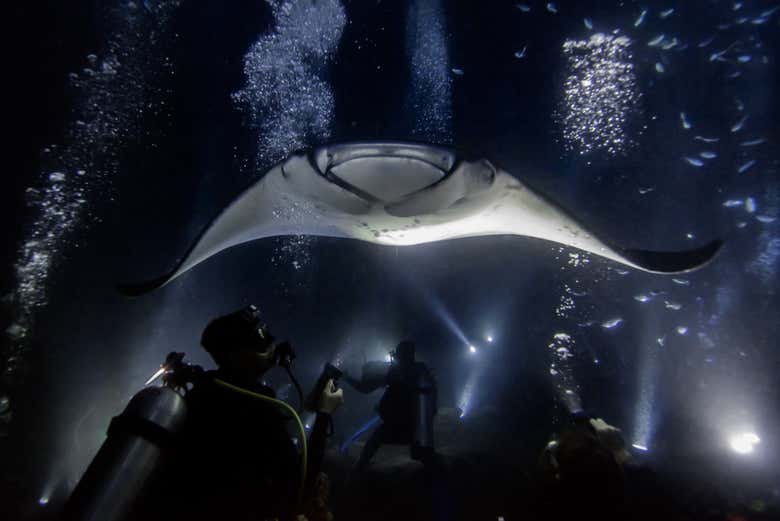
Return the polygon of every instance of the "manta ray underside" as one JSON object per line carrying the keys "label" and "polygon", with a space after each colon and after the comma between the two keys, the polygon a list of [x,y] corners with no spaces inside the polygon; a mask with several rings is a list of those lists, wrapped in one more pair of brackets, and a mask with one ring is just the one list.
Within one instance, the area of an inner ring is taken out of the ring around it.
{"label": "manta ray underside", "polygon": [[273,168],[261,179],[241,194],[216,218],[173,271],[158,279],[141,284],[120,286],[120,292],[129,295],[139,295],[163,286],[208,258],[235,245],[267,237],[289,235],[310,235],[348,238],[386,245],[404,246],[457,238],[506,234],[539,238],[586,251],[645,272],[671,274],[693,270],[710,261],[721,247],[721,241],[715,241],[694,250],[670,252],[643,251],[617,248],[596,237],[556,204],[485,160],[471,161],[459,160],[451,150],[421,144],[380,142],[330,145],[305,153],[295,154]]}

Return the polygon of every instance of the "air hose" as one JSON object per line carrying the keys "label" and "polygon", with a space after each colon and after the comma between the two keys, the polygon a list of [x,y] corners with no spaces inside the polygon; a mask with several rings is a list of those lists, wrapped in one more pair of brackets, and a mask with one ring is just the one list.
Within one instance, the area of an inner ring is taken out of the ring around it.
{"label": "air hose", "polygon": [[214,383],[238,393],[258,399],[277,406],[290,413],[296,421],[301,442],[302,452],[301,458],[300,481],[297,500],[297,505],[302,506],[304,490],[305,485],[308,461],[307,442],[304,427],[299,415],[290,405],[283,401],[272,398],[228,383],[218,379],[214,379]]}

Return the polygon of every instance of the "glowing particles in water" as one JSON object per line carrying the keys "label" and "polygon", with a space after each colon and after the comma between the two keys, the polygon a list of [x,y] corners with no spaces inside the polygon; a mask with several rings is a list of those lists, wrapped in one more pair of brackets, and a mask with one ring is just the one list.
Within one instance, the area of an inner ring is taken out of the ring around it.
{"label": "glowing particles in water", "polygon": [[651,192],[655,190],[655,188],[651,187],[640,187],[639,186],[638,191],[640,195],[644,195]]}
{"label": "glowing particles in water", "polygon": [[690,285],[690,281],[687,279],[673,278],[672,281],[676,284],[684,286],[688,286]]}
{"label": "glowing particles in water", "polygon": [[668,300],[664,302],[666,310],[667,309],[677,311],[681,309],[682,309],[682,305],[676,302],[670,301],[668,301]]}
{"label": "glowing particles in water", "polygon": [[527,45],[520,50],[515,52],[514,55],[516,58],[521,59],[525,57],[526,56],[527,46]]}
{"label": "glowing particles in water", "polygon": [[750,213],[754,213],[756,211],[757,207],[755,199],[752,197],[748,197],[745,201],[745,208],[746,212]]}
{"label": "glowing particles in water", "polygon": [[567,62],[567,71],[561,108],[556,115],[562,127],[565,148],[569,151],[585,154],[597,151],[612,155],[623,153],[634,144],[634,140],[627,134],[629,121],[639,107],[640,94],[637,85],[630,40],[626,37],[597,33],[584,40],[566,40],[563,45],[563,52]]}
{"label": "glowing particles in water", "polygon": [[[418,139],[430,142],[445,144],[452,142],[452,85],[453,79],[448,70],[450,62],[444,11],[441,0],[416,0],[408,4],[406,47],[411,69],[411,83],[405,109],[407,113],[414,115],[413,135]],[[463,68],[453,67],[449,70],[456,76],[464,76]]]}
{"label": "glowing particles in water", "polygon": [[553,14],[558,13],[558,9],[555,3],[549,2],[546,5],[546,9]]}
{"label": "glowing particles in water", "polygon": [[754,166],[757,162],[756,160],[750,160],[738,166],[737,173],[742,174],[746,172]]}
{"label": "glowing particles in water", "polygon": [[703,158],[704,159],[713,159],[717,157],[717,153],[710,151],[703,151],[699,153],[699,156]]}
{"label": "glowing particles in water", "polygon": [[659,13],[659,17],[662,19],[666,19],[667,18],[673,14],[675,10],[674,8],[671,8],[664,10]]}
{"label": "glowing particles in water", "polygon": [[607,329],[612,329],[616,328],[622,324],[624,319],[620,318],[614,318],[606,321],[601,324],[602,328]]}
{"label": "glowing particles in water", "polygon": [[245,81],[243,88],[233,95],[233,99],[248,111],[253,125],[259,130],[258,157],[263,165],[274,163],[289,155],[292,151],[304,148],[312,144],[326,141],[330,136],[335,108],[331,85],[325,78],[325,69],[336,53],[346,21],[345,10],[338,0],[324,0],[317,2],[271,2],[274,24],[272,29],[250,46],[243,59]]}
{"label": "glowing particles in water", "polygon": [[715,143],[720,141],[720,139],[718,138],[713,138],[696,135],[694,138],[695,140],[707,143]]}
{"label": "glowing particles in water", "polygon": [[766,138],[757,138],[755,139],[747,140],[740,143],[740,146],[745,147],[751,147],[760,145],[766,142]]}
{"label": "glowing particles in water", "polygon": [[689,164],[695,167],[702,167],[704,164],[704,162],[698,158],[686,156],[682,158]]}
{"label": "glowing particles in water", "polygon": [[589,18],[585,18],[584,17],[583,22],[585,26],[588,30],[593,30],[593,25],[592,21]]}
{"label": "glowing particles in water", "polygon": [[743,201],[740,199],[729,199],[723,203],[724,208],[725,207],[730,208],[741,206],[743,205]]}
{"label": "glowing particles in water", "polygon": [[660,62],[656,62],[655,65],[655,69],[657,73],[662,74],[665,72],[665,66]]}
{"label": "glowing particles in water", "polygon": [[665,37],[665,35],[664,34],[660,34],[654,38],[649,41],[648,41],[647,45],[651,47],[653,47],[657,46],[663,42]]}
{"label": "glowing particles in water", "polygon": [[682,336],[686,335],[688,331],[688,327],[684,326],[677,326],[676,329],[677,334]]}
{"label": "glowing particles in water", "polygon": [[518,9],[522,12],[525,13],[527,13],[531,11],[531,7],[529,5],[525,4],[517,4],[516,7]]}
{"label": "glowing particles in water", "polygon": [[641,303],[646,303],[651,301],[653,297],[647,294],[638,294],[633,297],[634,299],[635,300]]}

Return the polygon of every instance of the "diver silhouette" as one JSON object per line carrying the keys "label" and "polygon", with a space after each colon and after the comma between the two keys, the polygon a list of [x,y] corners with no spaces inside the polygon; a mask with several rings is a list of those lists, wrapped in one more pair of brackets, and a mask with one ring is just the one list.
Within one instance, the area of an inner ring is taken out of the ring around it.
{"label": "diver silhouette", "polygon": [[415,343],[404,339],[392,354],[392,363],[370,362],[364,365],[362,379],[357,379],[344,372],[344,380],[359,392],[370,393],[385,385],[386,389],[377,407],[381,422],[368,439],[356,465],[357,470],[365,470],[382,444],[409,444],[411,458],[421,462],[428,467],[436,461],[434,446],[433,421],[437,408],[437,387],[431,371],[424,363],[415,361]]}

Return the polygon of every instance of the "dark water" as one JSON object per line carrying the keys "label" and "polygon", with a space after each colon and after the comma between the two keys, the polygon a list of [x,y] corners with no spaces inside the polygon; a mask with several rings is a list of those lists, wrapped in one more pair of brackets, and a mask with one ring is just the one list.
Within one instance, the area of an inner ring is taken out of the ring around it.
{"label": "dark water", "polygon": [[[636,453],[700,509],[759,518],[778,511],[778,264],[780,260],[780,183],[778,176],[778,19],[774,3],[708,1],[645,5],[632,2],[557,2],[557,14],[534,1],[526,13],[514,2],[343,2],[323,0],[276,14],[263,2],[118,2],[56,6],[32,2],[10,8],[18,31],[9,69],[15,80],[10,112],[15,136],[8,146],[20,156],[4,178],[2,260],[4,349],[0,412],[3,503],[13,518],[43,516],[65,498],[101,443],[107,423],[171,350],[186,351],[194,363],[211,364],[197,342],[208,319],[252,302],[261,306],[274,333],[297,346],[299,379],[310,384],[325,361],[337,359],[354,369],[367,359],[382,359],[401,338],[413,338],[439,380],[441,401],[475,436],[451,441],[458,454],[518,455],[535,454],[561,425],[565,412],[556,397],[567,389],[579,393],[587,409],[622,429],[627,442],[649,448]],[[146,279],[167,271],[217,213],[277,161],[299,148],[361,139],[406,139],[450,145],[466,157],[485,157],[549,196],[617,244],[648,249],[684,249],[721,237],[726,247],[712,264],[676,279],[633,271],[540,241],[514,237],[476,238],[396,248],[328,238],[298,237],[260,240],[215,257],[157,293],[130,301],[113,291],[116,281]],[[370,418],[377,397],[349,394],[335,421],[339,436],[347,436]],[[473,502],[500,505],[511,501],[496,491],[475,491]],[[254,77],[243,72],[245,63],[268,67]],[[586,125],[597,112],[608,115],[592,128]],[[268,381],[281,388],[286,378],[273,374]]]}

